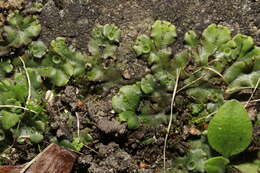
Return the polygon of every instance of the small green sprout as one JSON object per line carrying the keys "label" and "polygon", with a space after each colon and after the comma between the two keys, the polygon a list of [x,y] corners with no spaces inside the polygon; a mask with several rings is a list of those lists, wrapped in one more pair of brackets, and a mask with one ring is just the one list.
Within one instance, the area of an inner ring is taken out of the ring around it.
{"label": "small green sprout", "polygon": [[103,26],[98,26],[92,30],[91,34],[91,38],[88,45],[88,48],[92,56],[101,57],[105,59],[109,57],[110,57],[114,58],[114,54],[117,47],[115,44],[119,42],[121,33],[121,30],[116,26],[112,24],[111,25],[107,24]]}
{"label": "small green sprout", "polygon": [[155,78],[150,74],[149,74],[145,76],[146,77],[142,79],[141,82],[141,87],[142,91],[146,94],[149,94],[153,92],[155,88],[156,82]]}
{"label": "small green sprout", "polygon": [[84,145],[80,140],[80,138],[74,138],[71,144],[72,144],[74,150],[78,152],[81,150]]}
{"label": "small green sprout", "polygon": [[186,32],[184,36],[184,40],[186,44],[187,45],[191,47],[192,48],[197,46],[199,41],[199,37],[197,35],[194,31],[190,30],[191,31]]}
{"label": "small green sprout", "polygon": [[121,31],[118,27],[113,24],[106,24],[105,26],[104,24],[103,31],[103,35],[108,39],[113,42],[119,42],[120,37],[121,33]]}
{"label": "small green sprout", "polygon": [[103,62],[106,58],[111,58],[115,59],[116,57],[115,53],[118,47],[119,39],[120,41],[121,30],[113,24],[107,24],[103,26],[98,26],[92,30],[91,34],[91,38],[88,44],[88,48],[91,55],[87,57],[87,62],[86,62],[88,69],[88,71],[86,75],[87,79],[87,80],[97,82],[103,82],[107,80],[112,80],[114,79],[109,79],[108,74],[113,74],[113,76],[117,76],[118,71],[115,65],[113,63],[109,66],[105,66]]}
{"label": "small green sprout", "polygon": [[21,144],[23,144],[27,142],[27,139],[31,140],[29,141],[36,144],[42,142],[44,138],[42,134],[43,132],[38,129],[34,127],[26,126],[22,125],[19,129],[19,131],[17,131],[15,135],[17,136],[17,142]]}
{"label": "small green sprout", "polygon": [[37,58],[41,58],[46,54],[47,48],[45,44],[41,41],[34,41],[29,45],[28,49],[30,54]]}
{"label": "small green sprout", "polygon": [[153,72],[157,72],[163,70],[168,69],[171,65],[169,57],[171,56],[172,52],[171,48],[169,46],[174,42],[177,35],[175,26],[170,23],[166,21],[163,21],[157,20],[152,26],[150,37],[149,37],[145,35],[138,36],[138,37],[133,48],[138,56],[143,55],[147,56],[148,63],[152,66],[151,68]]}
{"label": "small green sprout", "polygon": [[66,39],[62,37],[59,37],[54,40],[51,43],[50,51],[46,54],[41,63],[41,67],[35,69],[42,75],[40,76],[42,76],[50,78],[52,83],[57,86],[63,86],[67,84],[71,77],[76,77],[83,74],[85,71],[86,55],[83,54],[77,51],[76,51],[67,45],[66,40]]}
{"label": "small green sprout", "polygon": [[135,85],[127,85],[120,88],[119,93],[112,98],[112,105],[114,110],[118,113],[124,112],[127,111],[131,111],[135,112],[140,102],[140,101],[142,94],[140,86],[137,84],[133,84]]}
{"label": "small green sprout", "polygon": [[188,143],[191,145],[190,149],[185,156],[181,157],[177,157],[174,161],[173,167],[171,171],[173,173],[178,172],[182,172],[186,173],[191,172],[201,172],[201,173],[205,172],[205,163],[210,156],[210,151],[208,145],[204,144],[201,140],[195,140]]}
{"label": "small green sprout", "polygon": [[157,21],[152,25],[151,34],[152,39],[153,37],[154,43],[157,49],[159,49],[166,48],[166,47],[174,42],[177,35],[176,32],[176,27],[170,23],[171,22],[157,20]]}
{"label": "small green sprout", "polygon": [[44,138],[42,134],[36,133],[35,133],[31,135],[30,136],[29,138],[31,142],[36,144],[42,142]]}
{"label": "small green sprout", "polygon": [[208,129],[208,137],[209,143],[212,147],[214,149],[226,157],[230,157],[231,156],[239,153],[243,151],[247,148],[250,143],[252,139],[252,133],[253,129],[252,127],[252,123],[249,118],[249,116],[242,104],[235,100],[230,100],[232,101],[227,101],[224,105],[220,107],[214,118],[210,121]]}
{"label": "small green sprout", "polygon": [[149,37],[145,35],[140,35],[142,36],[138,36],[138,37],[134,46],[135,47],[133,47],[137,55],[139,56],[143,54],[147,54],[151,52],[153,48],[153,42]]}
{"label": "small green sprout", "polygon": [[1,111],[0,114],[1,116],[2,114],[1,123],[4,130],[8,130],[13,127],[20,121],[21,117],[21,116],[15,113],[13,113],[5,111]]}

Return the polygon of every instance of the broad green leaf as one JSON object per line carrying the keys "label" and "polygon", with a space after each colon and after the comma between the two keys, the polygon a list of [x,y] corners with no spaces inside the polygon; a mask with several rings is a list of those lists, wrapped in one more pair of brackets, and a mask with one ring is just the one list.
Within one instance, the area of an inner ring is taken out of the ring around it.
{"label": "broad green leaf", "polygon": [[229,162],[229,160],[221,156],[217,156],[219,157],[215,157],[208,159],[205,163],[205,169],[207,173],[225,173],[226,166]]}
{"label": "broad green leaf", "polygon": [[252,133],[253,129],[252,127],[252,123],[249,118],[249,116],[242,104],[235,100],[230,100],[232,101],[227,101],[224,105],[220,107],[214,118],[210,121],[208,129],[208,138],[209,142],[213,149],[217,151],[226,157],[230,157],[231,156],[239,153],[243,151],[247,148],[250,143],[252,139]]}

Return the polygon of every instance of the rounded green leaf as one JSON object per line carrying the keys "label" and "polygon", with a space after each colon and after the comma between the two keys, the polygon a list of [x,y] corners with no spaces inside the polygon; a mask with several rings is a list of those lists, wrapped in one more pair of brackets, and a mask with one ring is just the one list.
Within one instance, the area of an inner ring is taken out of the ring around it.
{"label": "rounded green leaf", "polygon": [[123,121],[127,121],[128,125],[128,128],[131,129],[135,129],[139,127],[139,122],[137,116],[134,112],[130,111],[126,111],[119,114],[119,120],[125,122]]}
{"label": "rounded green leaf", "polygon": [[67,84],[69,80],[69,76],[64,73],[63,71],[59,70],[55,70],[55,73],[51,74],[50,78],[51,78],[52,83],[58,86],[63,86]]}
{"label": "rounded green leaf", "polygon": [[91,70],[87,72],[87,79],[90,81],[99,81],[99,82],[104,80],[105,78],[104,70],[101,68],[97,66],[97,67],[92,68]]}
{"label": "rounded green leaf", "polygon": [[35,134],[30,135],[30,137],[29,138],[32,143],[40,143],[43,139],[43,135],[35,133]]}
{"label": "rounded green leaf", "polygon": [[109,39],[111,41],[119,42],[121,32],[119,28],[113,24],[107,24],[105,25],[104,25],[103,29],[103,33],[105,37]]}
{"label": "rounded green leaf", "polygon": [[138,56],[144,54],[146,54],[152,51],[153,42],[152,41],[149,37],[145,35],[140,35],[142,36],[138,36],[138,37],[135,44],[133,48],[134,48],[135,51]]}
{"label": "rounded green leaf", "polygon": [[231,40],[231,32],[229,28],[221,25],[211,24],[204,30],[202,34],[203,38],[206,42],[204,43],[206,47],[209,46],[210,43],[216,45],[213,47],[218,47],[227,42],[230,40]]}
{"label": "rounded green leaf", "polygon": [[114,110],[119,113],[121,112],[128,111],[135,111],[140,102],[140,99],[142,95],[142,93],[139,85],[127,85],[122,87],[121,87],[119,91],[119,94],[114,96],[112,99],[112,105]]}
{"label": "rounded green leaf", "polygon": [[164,48],[173,43],[174,42],[177,35],[176,31],[176,27],[169,22],[167,21],[162,21],[158,20],[152,25],[151,36],[153,39],[157,48]]}
{"label": "rounded green leaf", "polygon": [[21,117],[20,116],[20,115],[13,113],[5,111],[1,111],[2,116],[3,116],[1,120],[2,124],[2,127],[6,130],[7,130],[13,127],[17,124]]}
{"label": "rounded green leaf", "polygon": [[250,143],[252,139],[252,133],[253,129],[252,127],[252,123],[249,118],[248,114],[242,104],[235,100],[227,101],[223,106],[221,106],[219,110],[209,124],[208,131],[208,137],[209,143],[212,147],[214,149],[226,157],[230,157],[231,156],[239,153],[246,149]]}
{"label": "rounded green leaf", "polygon": [[29,45],[28,49],[29,47],[29,51],[34,57],[41,58],[44,56],[47,50],[47,48],[45,44],[41,41],[34,41]]}
{"label": "rounded green leaf", "polygon": [[206,161],[205,164],[205,169],[207,173],[225,173],[225,170],[226,166],[229,162],[230,161],[222,156],[218,156],[218,157],[211,158]]}
{"label": "rounded green leaf", "polygon": [[124,112],[120,112],[122,113],[118,114],[119,118],[119,121],[124,122],[126,122],[130,116],[136,115],[135,114],[135,113],[131,111],[126,111]]}
{"label": "rounded green leaf", "polygon": [[155,88],[156,82],[154,78],[151,74],[149,74],[145,76],[146,77],[142,79],[141,82],[141,88],[142,90],[145,94],[149,94],[153,92]]}
{"label": "rounded green leaf", "polygon": [[194,31],[190,30],[191,31],[186,32],[184,36],[184,40],[187,45],[191,47],[193,47],[197,46],[199,39],[197,35]]}

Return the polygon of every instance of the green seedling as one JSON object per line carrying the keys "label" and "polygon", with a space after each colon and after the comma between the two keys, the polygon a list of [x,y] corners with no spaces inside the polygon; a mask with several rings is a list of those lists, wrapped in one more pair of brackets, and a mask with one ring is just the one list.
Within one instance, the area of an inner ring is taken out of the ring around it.
{"label": "green seedling", "polygon": [[188,173],[189,172],[201,172],[201,173],[205,172],[205,163],[210,156],[210,151],[208,145],[204,144],[201,140],[195,140],[188,143],[191,145],[190,149],[185,156],[181,157],[177,157],[174,161],[174,166],[175,167],[171,168],[171,173],[180,172]]}
{"label": "green seedling", "polygon": [[39,35],[41,30],[41,26],[36,16],[27,16],[25,17],[22,15],[17,11],[14,12],[9,14],[7,18],[7,24],[0,28],[0,32],[2,36],[1,38],[0,36],[0,56],[3,56],[9,53],[12,48],[18,48],[22,46],[28,45],[31,41]]}
{"label": "green seedling", "polygon": [[78,152],[81,150],[84,145],[80,140],[80,138],[74,138],[71,144],[72,144],[73,149]]}
{"label": "green seedling", "polygon": [[208,59],[210,55],[214,54],[222,45],[228,42],[231,38],[231,34],[230,30],[226,27],[219,25],[212,24],[205,29],[202,34],[202,39],[201,41],[202,47],[198,49],[199,51],[199,55],[197,56],[195,56],[195,60],[198,65],[205,65],[208,63]]}
{"label": "green seedling", "polygon": [[140,101],[142,94],[141,89],[139,84],[135,84],[133,85],[127,85],[120,88],[119,93],[112,98],[112,105],[114,110],[118,113],[129,111],[135,112],[140,102]]}
{"label": "green seedling", "polygon": [[17,114],[5,111],[2,111],[0,112],[2,117],[1,119],[1,123],[4,130],[8,130],[13,127],[18,123],[21,118],[21,116]]}
{"label": "green seedling", "polygon": [[142,35],[138,37],[134,46],[135,47],[133,47],[137,55],[139,56],[143,54],[147,54],[151,52],[153,48],[154,47],[153,42],[149,37],[145,35]]}
{"label": "green seedling", "polygon": [[36,69],[41,75],[42,76],[50,78],[51,81],[54,85],[59,86],[63,86],[67,84],[71,77],[76,77],[83,74],[85,71],[86,55],[83,54],[73,49],[66,44],[66,39],[62,37],[59,37],[54,40],[51,43],[50,51],[46,54],[41,63],[41,67]]}
{"label": "green seedling", "polygon": [[113,24],[107,24],[103,26],[103,34],[106,38],[112,42],[119,42],[120,39],[121,31],[118,27]]}
{"label": "green seedling", "polygon": [[133,48],[138,56],[143,55],[147,57],[148,62],[151,66],[152,71],[154,72],[158,72],[169,68],[171,63],[169,58],[172,54],[171,49],[169,46],[174,42],[177,35],[175,26],[170,23],[166,21],[163,21],[157,20],[152,26],[150,37],[145,35],[139,35],[137,39],[135,44]]}
{"label": "green seedling", "polygon": [[[87,64],[88,71],[86,75],[87,79],[87,80],[97,82],[102,82],[115,79],[118,75],[118,71],[115,65],[113,63],[109,66],[104,66],[103,61],[108,58],[112,58],[115,59],[116,57],[115,53],[118,47],[119,39],[120,41],[121,30],[113,24],[107,24],[103,26],[98,26],[92,30],[91,34],[91,38],[89,42],[88,47],[89,51],[91,54],[87,59],[86,66]],[[111,76],[107,75],[111,73]]]}
{"label": "green seedling", "polygon": [[199,37],[197,35],[194,31],[190,30],[191,31],[186,32],[184,36],[184,40],[186,44],[187,45],[192,48],[196,47],[197,46],[199,41]]}
{"label": "green seedling", "polygon": [[29,52],[32,56],[37,58],[41,58],[46,54],[47,48],[45,44],[41,41],[33,41],[29,46],[28,48]]}
{"label": "green seedling", "polygon": [[146,77],[142,79],[141,82],[141,87],[142,91],[146,94],[149,94],[153,92],[155,88],[156,82],[155,78],[150,74],[149,74],[145,76]]}
{"label": "green seedling", "polygon": [[249,118],[249,116],[242,104],[235,100],[230,100],[232,101],[228,101],[222,106],[220,108],[212,120],[210,121],[208,129],[208,137],[209,143],[212,147],[214,149],[226,157],[231,157],[229,156],[235,155],[243,151],[247,148],[250,143],[252,139],[252,123]]}
{"label": "green seedling", "polygon": [[157,49],[159,49],[166,48],[166,47],[174,42],[177,35],[175,26],[170,23],[171,22],[157,20],[152,26],[151,32],[151,36],[154,41],[154,43]]}
{"label": "green seedling", "polygon": [[44,138],[42,134],[34,133],[30,135],[29,138],[32,143],[37,143],[35,144],[42,142]]}
{"label": "green seedling", "polygon": [[117,43],[119,42],[121,31],[119,28],[112,24],[110,25],[109,24],[102,26],[98,26],[92,30],[91,34],[91,38],[88,45],[88,48],[92,56],[100,57],[105,59],[109,57],[110,57],[114,58],[114,54],[117,47],[116,44]]}

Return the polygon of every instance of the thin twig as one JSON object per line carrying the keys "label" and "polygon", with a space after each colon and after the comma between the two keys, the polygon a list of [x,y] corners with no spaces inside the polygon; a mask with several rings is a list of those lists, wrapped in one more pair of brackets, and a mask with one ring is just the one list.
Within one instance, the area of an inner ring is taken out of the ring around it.
{"label": "thin twig", "polygon": [[177,89],[177,93],[185,89],[191,85],[202,79],[202,78],[206,76],[207,75],[202,75],[202,76],[196,79],[184,86],[178,90]]}
{"label": "thin twig", "polygon": [[238,88],[230,89],[229,91],[228,89],[224,92],[228,93],[231,93],[235,91],[247,89],[253,89],[256,87],[240,87]]}
{"label": "thin twig", "polygon": [[99,155],[100,155],[100,153],[96,151],[87,145],[84,145],[84,146],[93,152]]}
{"label": "thin twig", "polygon": [[213,72],[219,76],[224,80],[224,76],[221,74],[216,70],[210,67],[205,67],[203,68]]}
{"label": "thin twig", "polygon": [[260,102],[260,99],[255,99],[257,100],[251,100],[250,103]]}
{"label": "thin twig", "polygon": [[77,124],[77,135],[79,139],[80,128],[80,125],[78,113],[76,111]]}
{"label": "thin twig", "polygon": [[176,82],[174,88],[174,90],[172,96],[171,103],[170,118],[168,126],[167,131],[164,142],[163,156],[164,166],[164,172],[166,172],[166,153],[167,141],[171,127],[173,119],[173,107],[175,98],[177,91],[178,84],[179,80],[180,73],[180,69],[177,69],[176,72]]}
{"label": "thin twig", "polygon": [[204,117],[202,117],[196,120],[199,121],[197,120],[207,119],[216,113],[218,112],[216,111],[213,112]]}
{"label": "thin twig", "polygon": [[28,83],[28,95],[26,103],[26,105],[29,104],[31,97],[31,83],[28,71],[25,64],[24,60],[20,57],[19,58],[21,61],[23,65],[23,67],[25,71]]}
{"label": "thin twig", "polygon": [[260,78],[259,78],[253,91],[251,94],[251,95],[246,104],[245,107],[247,107],[249,103],[253,97],[253,96],[256,91],[256,89],[257,89],[260,82]]}
{"label": "thin twig", "polygon": [[37,114],[37,112],[33,110],[20,106],[12,105],[0,105],[0,108],[14,108],[21,109],[32,112],[36,114]]}

